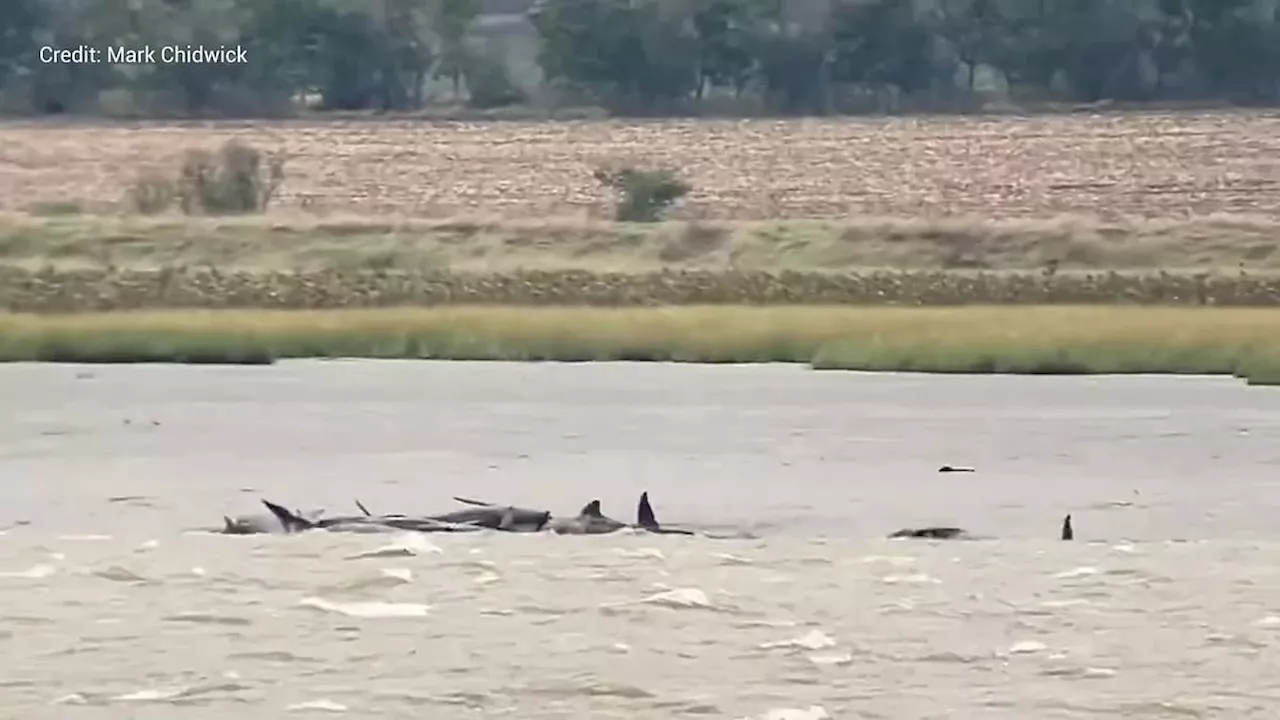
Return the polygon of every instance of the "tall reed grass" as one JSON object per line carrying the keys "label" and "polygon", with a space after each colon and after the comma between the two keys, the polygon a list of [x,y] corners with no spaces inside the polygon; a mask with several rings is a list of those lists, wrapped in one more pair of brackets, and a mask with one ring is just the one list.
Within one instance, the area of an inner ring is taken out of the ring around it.
{"label": "tall reed grass", "polygon": [[310,311],[192,310],[49,315],[0,314],[0,361],[269,363],[282,358],[321,357],[418,358],[539,361],[589,361],[618,360],[726,363],[777,362],[807,363],[818,369],[968,373],[1034,373],[1049,374],[1138,373],[1235,374],[1259,384],[1280,384],[1280,310],[1257,308],[1166,308],[1070,306],[919,308],[702,306],[662,308],[454,307]]}

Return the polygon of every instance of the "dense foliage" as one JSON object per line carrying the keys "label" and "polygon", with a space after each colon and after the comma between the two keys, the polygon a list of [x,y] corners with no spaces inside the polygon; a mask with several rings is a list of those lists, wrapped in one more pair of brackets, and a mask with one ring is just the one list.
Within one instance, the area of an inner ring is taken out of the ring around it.
{"label": "dense foliage", "polygon": [[[513,82],[530,68],[515,67],[504,43],[490,41],[496,17],[482,0],[6,0],[0,19],[0,110],[12,113],[198,114],[253,115],[292,111],[304,103],[324,109],[416,109],[431,101],[427,88],[438,83],[473,105],[592,103],[619,112],[654,114],[707,111],[814,114],[873,110],[966,109],[992,103],[1055,100],[1069,102],[1206,100],[1253,104],[1280,103],[1280,11],[1277,0],[542,0],[527,7],[527,20],[518,24],[536,48],[537,82]],[[41,61],[41,47],[73,48],[82,44],[97,48],[177,45],[244,46],[246,63],[55,64]]]}

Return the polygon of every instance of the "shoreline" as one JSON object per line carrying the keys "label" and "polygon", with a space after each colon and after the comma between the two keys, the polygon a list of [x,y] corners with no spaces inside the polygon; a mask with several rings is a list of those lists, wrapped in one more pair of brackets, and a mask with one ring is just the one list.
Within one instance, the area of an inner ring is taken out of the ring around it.
{"label": "shoreline", "polygon": [[843,370],[1002,374],[1162,374],[1235,375],[1254,385],[1280,385],[1280,311],[1252,308],[1165,308],[1052,306],[931,308],[690,306],[658,308],[476,307],[402,308],[294,311],[268,310],[175,310],[52,315],[0,314],[0,360],[101,363],[270,364],[280,359],[323,357],[584,362],[625,360],[697,363],[797,363],[823,370]]}

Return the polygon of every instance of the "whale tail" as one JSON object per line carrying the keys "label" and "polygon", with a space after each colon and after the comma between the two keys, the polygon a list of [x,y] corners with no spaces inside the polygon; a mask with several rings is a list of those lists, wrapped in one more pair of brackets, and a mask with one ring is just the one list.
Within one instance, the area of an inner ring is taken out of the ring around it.
{"label": "whale tail", "polygon": [[646,530],[657,530],[660,526],[657,520],[649,499],[647,491],[643,491],[640,497],[637,509],[637,526]]}
{"label": "whale tail", "polygon": [[262,503],[281,524],[286,533],[293,533],[311,529],[315,527],[315,523],[308,519],[284,507],[263,499]]}
{"label": "whale tail", "polygon": [[1074,532],[1072,524],[1072,516],[1068,513],[1062,521],[1061,532],[1061,540],[1069,541],[1074,539]]}

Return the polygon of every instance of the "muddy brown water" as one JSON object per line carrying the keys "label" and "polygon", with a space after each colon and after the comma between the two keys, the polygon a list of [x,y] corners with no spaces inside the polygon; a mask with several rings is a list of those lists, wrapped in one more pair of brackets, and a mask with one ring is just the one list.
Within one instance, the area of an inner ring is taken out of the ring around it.
{"label": "muddy brown water", "polygon": [[[1280,392],[1226,379],[953,377],[822,373],[782,366],[551,365],[330,361],[252,368],[20,365],[0,366],[0,650],[0,716],[31,718],[311,717],[460,718],[1272,718],[1280,698]],[[427,511],[452,507],[449,495],[461,494],[570,512],[596,496],[610,515],[631,520],[639,491],[649,490],[661,520],[752,531],[759,538],[724,540],[667,536],[362,536],[222,537],[189,532],[229,513],[258,512],[257,498],[345,513],[357,498],[382,510]],[[884,540],[898,526],[955,523],[997,539],[954,544]],[[1059,518],[1071,511],[1078,542],[1056,542]],[[942,464],[975,465],[975,474],[937,474]]]}

